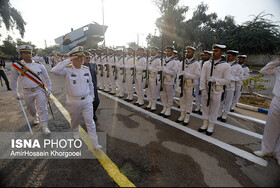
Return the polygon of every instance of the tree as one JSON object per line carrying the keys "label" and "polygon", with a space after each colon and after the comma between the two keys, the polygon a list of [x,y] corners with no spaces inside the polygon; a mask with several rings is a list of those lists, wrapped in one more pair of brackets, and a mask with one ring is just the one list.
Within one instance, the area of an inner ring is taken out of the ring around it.
{"label": "tree", "polygon": [[184,20],[185,18],[185,14],[188,10],[188,6],[179,6],[179,4],[180,0],[156,0],[154,1],[159,10],[161,14],[161,18],[160,16],[156,21],[156,25],[160,32],[163,37],[164,41],[163,42],[164,46],[168,45],[172,45],[173,41],[179,41],[179,37],[178,37],[177,33],[181,32],[178,30],[180,25]]}
{"label": "tree", "polygon": [[3,45],[1,46],[0,47],[1,52],[7,56],[14,56],[18,55],[18,52],[16,50],[16,44],[13,40],[11,36],[7,35],[9,36],[3,41]]}
{"label": "tree", "polygon": [[18,30],[22,38],[24,35],[25,31],[25,27],[26,23],[22,17],[20,12],[18,10],[11,6],[9,0],[1,0],[0,3],[0,28],[3,21],[8,32],[11,28],[13,30],[14,26]]}
{"label": "tree", "polygon": [[232,36],[226,41],[226,44],[232,48],[243,52],[249,54],[265,54],[269,53],[270,54],[279,51],[280,39],[279,25],[264,17],[268,16],[272,16],[272,14],[266,14],[265,12],[261,12],[261,13],[253,18],[253,20],[246,22],[235,29]]}

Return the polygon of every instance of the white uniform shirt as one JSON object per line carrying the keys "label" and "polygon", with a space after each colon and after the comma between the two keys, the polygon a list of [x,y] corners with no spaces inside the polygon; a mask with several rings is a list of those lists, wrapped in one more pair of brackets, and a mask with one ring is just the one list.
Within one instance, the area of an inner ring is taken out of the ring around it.
{"label": "white uniform shirt", "polygon": [[146,69],[146,58],[143,56],[140,57],[139,55],[136,59],[135,64],[136,71],[142,71]]}
{"label": "white uniform shirt", "polygon": [[184,71],[182,74],[182,62],[180,62],[180,64],[178,68],[178,75],[182,75],[183,74],[184,76],[185,79],[190,79],[194,80],[199,78],[200,74],[200,66],[198,62],[199,61],[197,61],[193,58],[189,59],[186,59],[185,62],[185,66]]}
{"label": "white uniform shirt", "polygon": [[[38,86],[40,86],[25,76],[21,75],[13,66],[11,69],[11,87],[14,92],[14,94],[16,94],[18,93],[18,89],[17,84],[18,77],[20,77],[21,87],[24,88],[34,88]],[[43,64],[39,63],[37,63],[34,61],[31,62],[33,63],[25,63],[25,61],[21,59],[21,63],[24,65],[34,73],[38,75],[43,82],[45,81],[45,86],[46,84],[47,89],[51,91],[51,82],[47,72]],[[45,79],[42,79],[43,78]]]}
{"label": "white uniform shirt", "polygon": [[243,75],[242,73],[243,77],[242,75],[242,80],[245,80],[249,78],[250,76],[250,71],[248,67],[244,65],[241,66],[242,68]]}
{"label": "white uniform shirt", "polygon": [[51,71],[55,74],[62,76],[65,76],[65,82],[67,95],[71,97],[85,97],[89,95],[91,95],[93,99],[94,97],[94,93],[92,80],[90,72],[88,68],[84,66],[83,65],[80,69],[76,69],[71,63],[71,59],[67,59],[57,64],[57,66],[53,67]]}
{"label": "white uniform shirt", "polygon": [[125,67],[129,69],[129,68],[133,68],[134,66],[134,56],[132,55],[128,56],[127,55],[127,60],[125,66]]}
{"label": "white uniform shirt", "polygon": [[[169,85],[174,85],[174,80],[177,73],[177,63],[171,55],[170,57],[166,57],[164,62],[163,73],[165,78],[164,80],[164,84]],[[171,79],[167,78],[171,76]]]}
{"label": "white uniform shirt", "polygon": [[[223,92],[222,87],[223,86],[229,84],[231,80],[231,69],[229,64],[224,62],[225,63],[219,63],[221,59],[217,60],[214,60],[214,66],[212,78],[213,76],[216,80],[216,85],[219,86],[220,86],[220,90],[215,90],[217,89],[212,87],[212,91],[216,94],[219,94]],[[202,69],[200,80],[200,90],[207,90],[208,88],[208,81],[210,76],[211,68],[211,60],[210,60],[206,62],[205,62]]]}
{"label": "white uniform shirt", "polygon": [[231,61],[233,62],[228,62],[231,66],[231,81],[233,81],[240,82],[238,81],[242,80],[243,75],[243,71],[241,66],[238,64],[233,64],[237,61]]}
{"label": "white uniform shirt", "polygon": [[159,73],[158,72],[160,69],[161,65],[161,61],[160,57],[156,56],[153,56],[149,58],[148,70],[151,72],[155,73]]}
{"label": "white uniform shirt", "polygon": [[275,83],[273,90],[273,94],[279,98],[280,98],[280,63],[279,59],[275,59],[275,60],[270,62],[264,67],[260,70],[260,73],[263,74],[274,74],[276,78]]}

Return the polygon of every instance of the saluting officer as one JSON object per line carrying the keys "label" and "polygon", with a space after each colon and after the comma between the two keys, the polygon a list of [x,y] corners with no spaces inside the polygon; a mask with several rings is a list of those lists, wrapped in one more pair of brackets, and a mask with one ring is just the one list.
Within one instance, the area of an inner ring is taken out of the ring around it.
{"label": "saluting officer", "polygon": [[164,77],[163,91],[161,93],[161,100],[163,104],[163,109],[160,113],[160,115],[162,115],[165,117],[169,117],[171,114],[171,108],[173,105],[173,92],[174,82],[177,71],[177,64],[172,55],[174,49],[170,46],[166,47],[166,57],[164,63],[164,67],[162,67],[162,69]]}
{"label": "saluting officer", "polygon": [[[25,101],[27,108],[29,112],[34,118],[34,124],[40,123],[40,128],[45,135],[50,133],[48,126],[48,122],[47,97],[49,97],[51,92],[51,82],[47,72],[43,64],[39,62],[35,62],[32,58],[32,47],[28,45],[20,45],[17,50],[20,54],[23,60],[16,62],[12,65],[11,74],[11,86],[14,93],[15,98],[19,100],[22,98],[18,91],[18,79],[19,77],[21,87],[23,88],[23,97]],[[45,81],[45,85],[42,79],[43,77]],[[45,87],[46,84],[47,90]]]}
{"label": "saluting officer", "polygon": [[[181,62],[180,65],[181,63],[178,73],[184,80],[184,85],[180,87],[183,87],[183,95],[180,99],[180,108],[181,114],[177,122],[180,122],[184,121],[184,125],[188,125],[190,118],[190,113],[192,112],[193,92],[194,84],[195,80],[199,78],[200,74],[200,66],[198,62],[194,57],[194,53],[196,50],[195,48],[191,46],[187,46],[185,55],[186,57],[185,62]],[[185,65],[184,70],[182,70],[182,63],[186,64]]]}
{"label": "saluting officer", "polygon": [[150,111],[154,111],[156,110],[157,94],[158,82],[157,84],[158,76],[158,72],[160,71],[161,67],[161,59],[158,55],[157,57],[157,53],[159,49],[156,47],[151,47],[151,56],[149,59],[148,70],[149,78],[148,83],[148,87],[146,92],[149,103],[147,107],[145,108],[150,109],[152,110]]}
{"label": "saluting officer", "polygon": [[[198,114],[202,115],[201,108],[201,97],[202,99],[201,91],[199,89],[200,82],[200,78],[199,78],[195,80],[195,98],[196,108],[192,111],[195,113],[200,113]],[[205,62],[209,60],[211,58],[212,52],[213,51],[210,51],[204,50],[203,56],[201,61],[199,61],[200,69],[201,71],[202,69],[202,68]],[[201,72],[200,73],[201,75]]]}
{"label": "saluting officer", "polygon": [[243,80],[245,80],[249,78],[250,76],[250,71],[248,67],[244,64],[245,60],[248,57],[245,55],[238,55],[238,62],[239,64],[242,68],[242,80],[239,81],[236,85],[235,92],[235,96],[234,94],[233,100],[230,111],[233,112],[234,112],[234,110],[238,102],[241,95],[242,90]]}
{"label": "saluting officer", "polygon": [[81,113],[83,115],[85,123],[87,128],[88,134],[93,144],[94,149],[99,149],[103,146],[98,145],[98,138],[96,132],[96,128],[95,123],[93,119],[93,107],[92,103],[95,99],[92,78],[90,73],[89,68],[83,65],[83,58],[84,54],[83,51],[83,47],[78,46],[69,52],[70,58],[65,60],[61,62],[55,67],[52,70],[53,73],[65,77],[66,93],[67,91],[66,102],[66,106],[71,118],[71,126],[73,133],[74,138],[79,138],[79,125]]}
{"label": "saluting officer", "polygon": [[232,104],[235,88],[237,83],[241,80],[242,80],[242,67],[238,64],[236,60],[236,55],[240,52],[233,50],[228,50],[227,52],[228,64],[230,65],[231,69],[231,82],[225,86],[226,90],[225,91],[225,95],[224,99],[222,99],[220,106],[218,117],[222,122],[226,122],[227,115],[230,110],[230,108]]}
{"label": "saluting officer", "polygon": [[[206,134],[210,136],[214,130],[214,125],[217,120],[217,118],[221,97],[223,90],[223,86],[230,83],[231,76],[230,69],[230,65],[221,59],[222,54],[223,54],[226,47],[225,45],[213,44],[213,59],[204,63],[201,74],[200,81],[200,89],[202,92],[202,112],[204,121],[203,122],[203,126],[199,128],[198,132],[202,132],[206,131]],[[210,99],[209,106],[207,106],[207,101],[210,93]],[[209,86],[211,83],[211,91],[209,91]],[[213,71],[210,77],[211,72],[211,68]]]}
{"label": "saluting officer", "polygon": [[137,95],[138,98],[135,104],[138,104],[136,105],[140,106],[144,105],[144,97],[143,80],[143,72],[146,68],[146,58],[144,56],[144,48],[139,47],[137,51],[137,56],[135,64],[136,74],[135,88]]}
{"label": "saluting officer", "polygon": [[127,60],[125,66],[126,72],[125,85],[127,96],[127,98],[125,100],[130,102],[133,101],[133,92],[134,92],[133,88],[134,64],[135,59],[134,52],[133,48],[129,48],[131,47],[127,48]]}

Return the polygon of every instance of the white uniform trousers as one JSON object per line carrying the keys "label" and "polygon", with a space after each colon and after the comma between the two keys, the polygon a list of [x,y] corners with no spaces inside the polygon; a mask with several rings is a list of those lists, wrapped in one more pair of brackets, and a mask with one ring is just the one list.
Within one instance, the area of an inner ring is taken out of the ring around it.
{"label": "white uniform trousers", "polygon": [[43,90],[41,89],[40,89],[33,92],[31,91],[23,91],[23,97],[28,110],[30,114],[34,117],[36,116],[36,112],[38,114],[40,122],[47,122],[48,120],[48,112],[47,107],[46,96]]}
{"label": "white uniform trousers", "polygon": [[230,111],[230,108],[232,104],[234,93],[234,89],[230,88],[228,89],[226,89],[226,91],[224,99],[221,103],[220,101],[220,110],[222,110],[227,113]]}
{"label": "white uniform trousers", "polygon": [[122,95],[124,95],[125,85],[125,83],[123,83],[123,79],[124,75],[122,73],[122,76],[119,70],[118,72],[117,83],[118,93]]}
{"label": "white uniform trousers", "polygon": [[202,97],[201,92],[199,95],[199,80],[195,80],[195,101],[196,105],[200,105],[201,103],[201,99]]}
{"label": "white uniform trousers", "polygon": [[168,85],[164,84],[163,87],[163,91],[161,93],[161,100],[163,104],[164,107],[169,107],[170,109],[173,105],[173,85]]}
{"label": "white uniform trousers", "polygon": [[237,104],[241,95],[242,90],[241,92],[242,85],[241,87],[241,85],[237,85],[235,88],[235,93],[233,98],[233,102],[231,103],[236,104]]}
{"label": "white uniform trousers", "polygon": [[68,97],[66,99],[66,106],[68,111],[70,115],[71,121],[71,128],[73,132],[79,132],[79,126],[81,117],[81,113],[84,118],[84,121],[86,125],[88,133],[89,132],[96,132],[96,128],[95,123],[93,119],[93,106],[92,104],[93,100],[89,94],[84,100],[80,100],[72,99]]}
{"label": "white uniform trousers", "polygon": [[147,97],[149,101],[156,102],[157,100],[157,91],[156,78],[152,79],[153,80],[149,79],[148,89],[147,87],[146,91]]}
{"label": "white uniform trousers", "polygon": [[181,112],[185,112],[190,113],[192,112],[192,107],[193,97],[192,92],[193,94],[193,87],[189,87],[185,89],[184,87],[183,92],[183,96],[181,97],[179,103],[180,101],[180,108]]}
{"label": "white uniform trousers", "polygon": [[205,90],[203,90],[202,93],[202,109],[203,119],[205,120],[209,120],[210,123],[215,123],[217,119],[219,107],[220,106],[221,94],[215,94],[211,93],[210,98],[210,102],[208,108],[207,106],[208,92]]}
{"label": "white uniform trousers", "polygon": [[136,76],[135,85],[135,89],[138,97],[142,99],[144,99],[144,92],[143,85],[142,76],[142,72],[141,74],[137,73]]}
{"label": "white uniform trousers", "polygon": [[274,153],[275,156],[278,160],[279,162],[280,158],[280,111],[280,99],[276,97],[274,97],[270,105],[270,106],[267,118],[262,141],[261,147],[261,151],[266,154],[269,153]]}
{"label": "white uniform trousers", "polygon": [[116,89],[115,75],[114,75],[113,71],[110,71],[110,72],[109,76],[110,74],[109,78],[110,84],[111,89]]}
{"label": "white uniform trousers", "polygon": [[104,83],[105,89],[109,90],[109,85],[110,81],[108,76],[107,78],[107,71],[104,71],[103,76]]}
{"label": "white uniform trousers", "polygon": [[[103,89],[104,87],[104,80],[102,76],[101,78],[101,72],[99,71],[97,75],[97,79],[98,87],[99,88]],[[103,76],[104,76],[104,75],[103,74]]]}
{"label": "white uniform trousers", "polygon": [[133,94],[133,76],[130,74],[126,74],[126,78],[125,83],[126,93],[129,94]]}

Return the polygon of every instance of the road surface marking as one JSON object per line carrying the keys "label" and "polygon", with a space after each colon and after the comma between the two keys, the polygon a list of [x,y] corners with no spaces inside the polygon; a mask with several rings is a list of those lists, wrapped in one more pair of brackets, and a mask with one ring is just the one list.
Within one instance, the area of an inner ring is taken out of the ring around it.
{"label": "road surface marking", "polygon": [[107,97],[136,110],[142,113],[160,121],[170,126],[174,127],[194,136],[219,147],[236,155],[262,166],[267,166],[268,162],[262,158],[258,157],[253,154],[223,142],[212,137],[206,135],[190,128],[183,126],[182,125],[163,117],[136,106],[130,103],[113,96],[110,95],[101,91],[99,91],[99,93]]}
{"label": "road surface marking", "polygon": [[[111,160],[101,149],[97,150],[94,150],[92,144],[92,143],[88,135],[84,129],[79,125],[79,130],[81,138],[86,144],[87,145],[89,150],[95,155],[103,167],[107,172],[112,179],[121,187],[136,187],[133,183],[129,181],[127,177],[122,173],[121,173],[119,169]],[[58,100],[51,94],[51,99],[52,99],[54,103],[69,123],[69,126],[71,120],[70,116],[68,112]]]}

